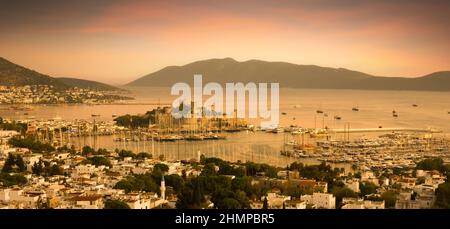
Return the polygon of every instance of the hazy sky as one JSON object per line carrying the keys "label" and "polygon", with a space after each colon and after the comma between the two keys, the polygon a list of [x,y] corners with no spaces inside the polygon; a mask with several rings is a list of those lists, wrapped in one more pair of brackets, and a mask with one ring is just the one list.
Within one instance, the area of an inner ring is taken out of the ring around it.
{"label": "hazy sky", "polygon": [[266,0],[232,1],[228,0],[180,1],[150,1],[84,0],[74,1],[46,0],[32,1],[0,0],[0,56],[43,73],[55,76],[67,76],[97,80],[114,84],[122,84],[169,65],[181,65],[202,59],[231,57],[240,61],[255,59],[348,68],[376,75],[414,77],[442,70],[450,70],[450,0],[416,1],[412,0],[344,1],[333,0],[273,1]]}

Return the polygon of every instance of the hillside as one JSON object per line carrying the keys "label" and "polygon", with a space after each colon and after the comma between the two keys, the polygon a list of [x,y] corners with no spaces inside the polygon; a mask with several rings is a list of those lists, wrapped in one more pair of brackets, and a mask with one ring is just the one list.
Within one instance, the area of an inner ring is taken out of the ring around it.
{"label": "hillside", "polygon": [[177,82],[186,82],[192,85],[193,77],[194,74],[202,74],[204,83],[209,82],[217,82],[221,83],[232,82],[280,82],[280,87],[299,88],[347,89],[393,90],[420,90],[443,91],[450,91],[450,71],[437,72],[426,76],[415,78],[391,77],[386,77],[374,76],[364,73],[341,68],[335,68],[321,67],[313,65],[299,65],[282,62],[270,62],[258,60],[252,60],[240,62],[230,58],[223,59],[212,59],[194,62],[183,66],[172,66],[166,67],[158,71],[144,76],[126,85],[129,86],[171,86]]}
{"label": "hillside", "polygon": [[55,78],[58,80],[67,85],[71,87],[76,87],[86,89],[96,90],[105,91],[120,91],[124,90],[110,85],[95,81],[79,79],[75,78],[62,77],[60,78]]}
{"label": "hillside", "polygon": [[60,78],[55,78],[18,65],[0,57],[0,85],[9,86],[39,85],[51,85],[58,89],[66,89],[71,87],[75,87],[95,90],[110,91],[121,91],[123,90],[106,84],[94,81],[71,78],[66,77]]}
{"label": "hillside", "polygon": [[53,86],[58,89],[63,89],[68,87],[68,86],[56,79],[51,77],[18,65],[11,62],[5,59],[0,57],[0,85],[11,86],[36,85],[49,85]]}

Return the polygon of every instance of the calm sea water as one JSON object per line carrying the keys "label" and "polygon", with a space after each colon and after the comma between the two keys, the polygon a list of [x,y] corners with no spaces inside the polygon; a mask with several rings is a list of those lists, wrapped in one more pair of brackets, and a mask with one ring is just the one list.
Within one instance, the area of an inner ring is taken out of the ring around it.
{"label": "calm sea water", "polygon": [[[450,92],[388,91],[340,90],[302,89],[281,89],[280,91],[280,111],[287,114],[280,116],[280,122],[282,126],[295,125],[311,128],[325,126],[342,129],[345,124],[350,124],[351,128],[377,128],[381,126],[385,128],[430,128],[442,130],[444,136],[448,137],[450,132]],[[164,154],[166,158],[181,159],[196,158],[198,151],[202,153],[221,157],[228,160],[250,160],[282,165],[289,163],[291,159],[280,157],[278,152],[282,149],[284,138],[283,134],[249,133],[230,134],[227,140],[219,141],[165,143],[154,143],[155,153]],[[113,120],[112,115],[141,114],[158,106],[171,104],[176,97],[170,95],[170,88],[128,88],[136,98],[133,105],[27,105],[30,109],[26,111],[11,110],[9,105],[0,105],[0,117],[15,119],[22,119],[33,116],[37,119],[48,119],[58,117],[68,120],[83,119],[92,119],[91,114],[98,114],[97,120]],[[98,137],[97,143],[98,147],[131,149],[137,151],[148,151],[152,149],[151,143],[114,143],[111,136]],[[328,117],[315,113],[319,109],[327,113]],[[351,137],[359,137],[367,134],[361,133],[354,133]],[[83,143],[92,144],[92,139],[82,139]],[[396,119],[392,115],[394,109],[399,115]],[[359,107],[359,112],[352,111],[352,107]],[[341,120],[334,120],[335,115],[341,116]],[[258,120],[250,120],[253,124],[257,124]],[[73,143],[79,146],[82,141]],[[418,107],[412,107],[414,103]],[[29,115],[24,115],[25,111]]]}

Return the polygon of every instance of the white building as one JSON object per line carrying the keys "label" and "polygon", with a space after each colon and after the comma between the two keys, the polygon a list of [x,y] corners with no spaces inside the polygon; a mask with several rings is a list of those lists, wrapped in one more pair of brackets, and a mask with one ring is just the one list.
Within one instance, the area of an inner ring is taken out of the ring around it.
{"label": "white building", "polygon": [[353,191],[353,192],[358,193],[360,192],[359,184],[359,180],[357,179],[350,179],[345,182],[346,187],[347,187]]}
{"label": "white building", "polygon": [[324,193],[313,193],[313,195],[303,195],[301,196],[301,200],[306,202],[306,204],[310,204],[315,205],[316,208],[333,209],[335,209],[336,205],[336,199],[332,194]]}

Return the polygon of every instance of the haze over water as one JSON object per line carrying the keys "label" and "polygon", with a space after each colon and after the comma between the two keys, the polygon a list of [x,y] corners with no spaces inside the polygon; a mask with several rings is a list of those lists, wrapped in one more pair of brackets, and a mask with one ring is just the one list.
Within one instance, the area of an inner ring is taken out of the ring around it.
{"label": "haze over water", "polygon": [[[295,125],[308,128],[321,128],[325,126],[330,128],[343,129],[345,124],[350,123],[350,128],[377,128],[381,126],[385,128],[430,128],[442,130],[443,137],[450,137],[450,92],[386,91],[304,89],[294,89],[280,88],[280,113],[287,113],[280,116],[280,122],[282,126]],[[99,136],[95,146],[112,150],[117,148],[131,150],[135,152],[147,151],[151,152],[153,147],[155,155],[163,155],[168,159],[188,159],[197,158],[199,152],[210,157],[218,157],[231,161],[253,161],[281,166],[285,166],[295,160],[310,164],[321,163],[315,159],[307,158],[295,159],[282,156],[278,153],[283,149],[285,141],[295,140],[299,142],[299,137],[290,137],[286,139],[284,134],[270,134],[262,132],[242,132],[233,134],[225,133],[227,140],[192,142],[155,142],[154,146],[149,142],[113,142],[114,136]],[[112,121],[112,115],[137,114],[142,114],[158,106],[170,105],[177,96],[170,96],[170,88],[143,88],[128,88],[137,99],[131,102],[135,105],[26,105],[32,110],[24,111],[11,110],[9,105],[0,105],[0,116],[13,119],[25,119],[33,116],[37,119],[48,119],[59,117],[65,120],[71,120],[80,119],[93,120],[92,114],[101,115],[95,120]],[[72,138],[71,143],[78,147],[85,145],[94,145],[94,138]],[[367,136],[377,136],[384,133],[351,133],[351,139]],[[305,138],[305,144],[314,144],[317,139]],[[344,133],[331,135],[336,139],[344,139]],[[350,169],[351,164],[337,164],[336,166]],[[327,113],[328,117],[315,113],[319,109]],[[392,110],[396,110],[400,115],[396,118],[392,117]],[[343,118],[335,121],[335,114]],[[358,107],[359,111],[352,111],[352,107]]]}
{"label": "haze over water", "polygon": [[[381,126],[385,128],[430,128],[439,129],[445,132],[450,132],[450,92],[410,91],[391,91],[355,90],[305,89],[280,88],[280,111],[287,115],[280,115],[280,122],[282,126],[296,125],[309,128],[328,126],[330,128],[342,129],[346,123],[350,123],[351,128],[377,128]],[[129,88],[136,99],[127,105],[30,105],[25,106],[33,109],[27,111],[20,111],[9,109],[10,105],[0,105],[0,116],[5,118],[22,119],[33,116],[37,119],[48,119],[59,117],[65,120],[86,119],[92,119],[91,114],[99,114],[98,120],[113,120],[112,115],[137,114],[142,114],[160,105],[165,106],[169,105],[177,96],[170,96],[170,88],[159,88],[144,87],[140,88]],[[328,117],[315,113],[319,109],[327,113]],[[391,115],[394,109],[400,116],[395,118]],[[340,120],[334,120],[335,114],[343,118]],[[359,107],[359,112],[352,111],[352,107]],[[414,103],[418,107],[412,107]],[[29,114],[24,116],[25,112]]]}

